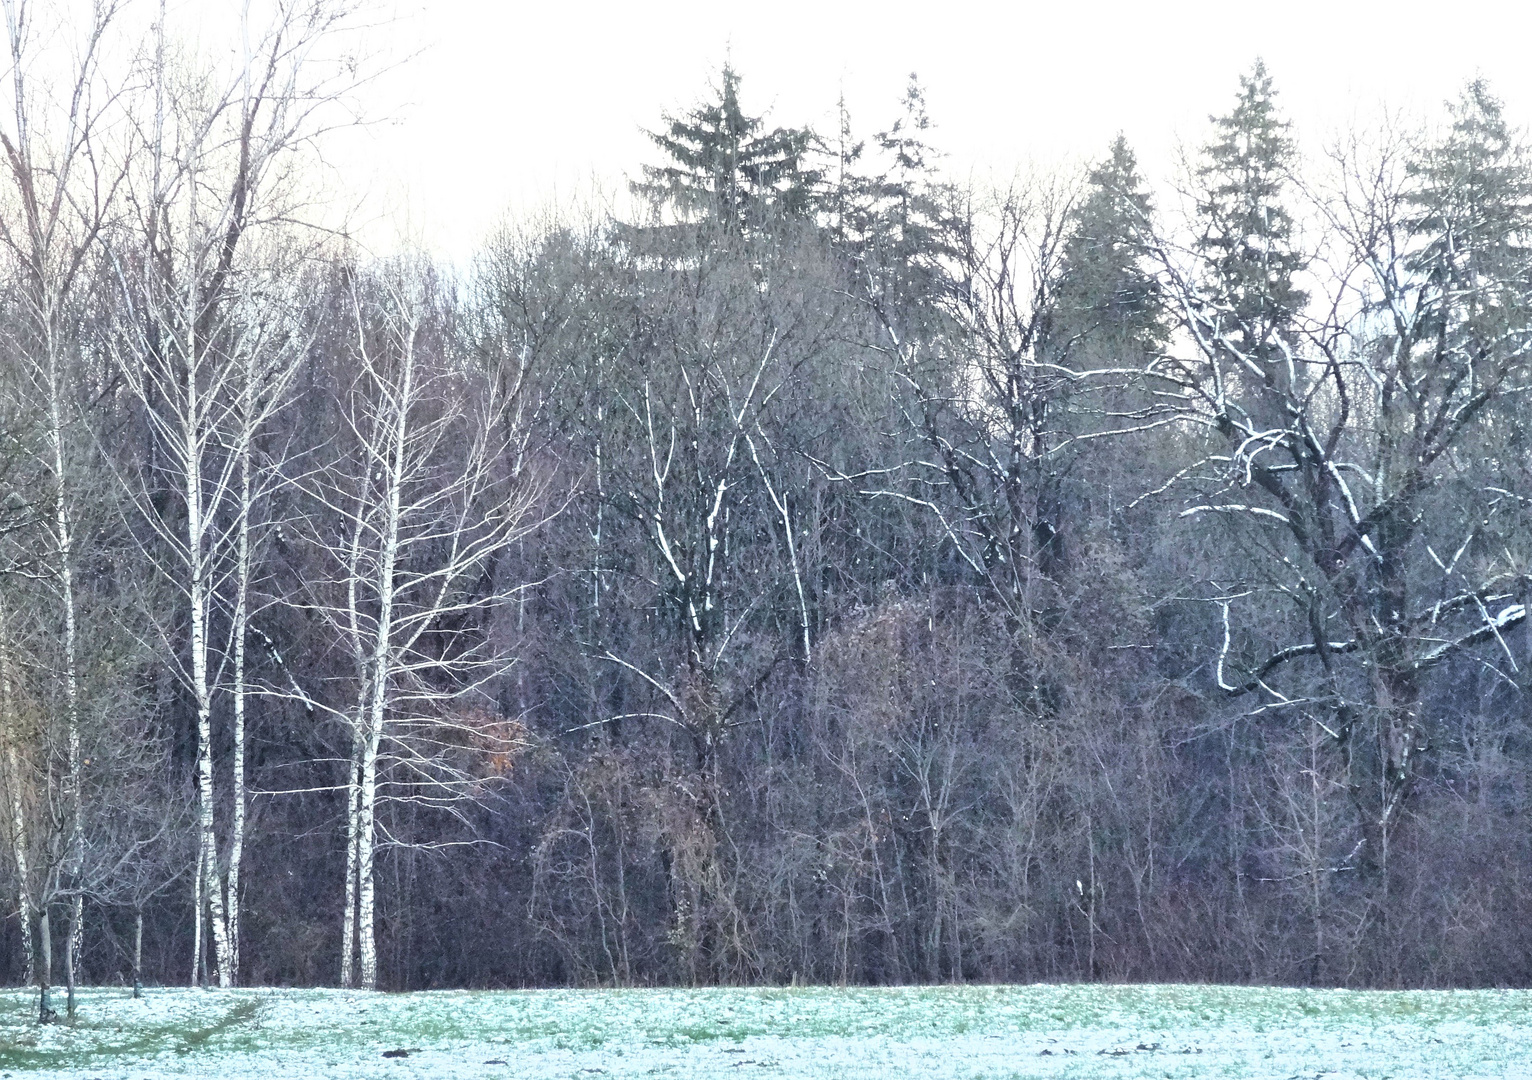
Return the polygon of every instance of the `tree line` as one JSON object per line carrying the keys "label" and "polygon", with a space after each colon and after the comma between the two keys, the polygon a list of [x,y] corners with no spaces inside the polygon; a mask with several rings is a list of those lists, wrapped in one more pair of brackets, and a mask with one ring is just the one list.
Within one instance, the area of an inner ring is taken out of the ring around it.
{"label": "tree line", "polygon": [[870,137],[773,125],[745,109],[739,75],[726,66],[695,107],[662,118],[625,210],[514,222],[486,239],[470,266],[368,252],[317,216],[325,149],[357,86],[359,10],[333,0],[250,5],[227,48],[201,49],[170,23],[103,0],[61,30],[24,0],[6,0],[10,80],[0,195],[0,779],[5,908],[0,969],[49,993],[85,982],[451,986],[1184,979],[1390,986],[1519,984],[1528,969],[1527,710],[1532,293],[1532,161],[1489,87],[1474,81],[1430,124],[1347,136],[1304,158],[1259,61],[1179,174],[1150,184],[1122,137],[1089,169],[1036,171],[1000,185],[952,181],[913,77],[895,122]]}

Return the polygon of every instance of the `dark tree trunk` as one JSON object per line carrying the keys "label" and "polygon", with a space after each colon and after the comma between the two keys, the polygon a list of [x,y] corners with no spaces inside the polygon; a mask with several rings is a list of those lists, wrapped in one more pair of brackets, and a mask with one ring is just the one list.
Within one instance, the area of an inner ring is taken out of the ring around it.
{"label": "dark tree trunk", "polygon": [[72,1024],[76,1014],[76,980],[77,940],[80,934],[80,921],[82,914],[82,899],[77,896],[73,902],[66,940],[65,959],[66,993],[66,1016]]}

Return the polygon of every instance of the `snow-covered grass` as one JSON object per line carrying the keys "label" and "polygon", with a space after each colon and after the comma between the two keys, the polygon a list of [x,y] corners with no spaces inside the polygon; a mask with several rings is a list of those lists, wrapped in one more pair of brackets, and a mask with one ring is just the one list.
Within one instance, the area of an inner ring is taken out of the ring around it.
{"label": "snow-covered grass", "polygon": [[1532,991],[1481,991],[1388,993],[1190,986],[1022,986],[877,989],[775,989],[362,993],[329,990],[151,991],[139,1002],[121,990],[84,990],[76,1026],[37,1027],[30,1018],[36,999],[21,991],[0,991],[0,1078],[44,1073],[50,1076],[131,1080],[175,1076],[279,1080],[290,1077],[572,1078],[765,1076],[815,1078],[1227,1077],[1428,1078],[1532,1076]]}

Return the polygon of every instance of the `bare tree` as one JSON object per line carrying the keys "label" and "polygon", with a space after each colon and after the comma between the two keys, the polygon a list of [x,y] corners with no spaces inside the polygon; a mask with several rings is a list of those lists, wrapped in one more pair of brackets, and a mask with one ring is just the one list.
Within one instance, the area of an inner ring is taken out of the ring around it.
{"label": "bare tree", "polygon": [[[1208,227],[1222,238],[1180,250],[1162,238],[1156,251],[1181,324],[1180,346],[1149,369],[1191,429],[1205,432],[1206,458],[1179,473],[1167,490],[1190,490],[1182,519],[1221,522],[1237,553],[1212,596],[1222,623],[1214,678],[1225,696],[1260,698],[1256,708],[1322,728],[1355,811],[1354,827],[1330,845],[1329,867],[1387,869],[1390,843],[1432,741],[1427,678],[1464,653],[1485,646],[1516,666],[1504,639],[1524,618],[1528,565],[1519,540],[1508,529],[1527,497],[1494,464],[1528,387],[1531,342],[1524,322],[1532,287],[1525,246],[1532,224],[1532,194],[1526,155],[1484,87],[1474,83],[1454,110],[1452,130],[1440,141],[1416,146],[1398,139],[1371,150],[1356,141],[1335,154],[1340,178],[1332,193],[1304,188],[1330,242],[1303,252],[1290,245],[1278,199],[1297,188],[1291,158],[1275,152],[1243,189],[1213,177],[1206,205],[1224,207]],[[1281,132],[1265,111],[1258,78],[1244,84],[1249,126]]]}
{"label": "bare tree", "polygon": [[38,37],[38,21],[65,15],[18,0],[4,3],[12,95],[8,129],[0,132],[7,200],[17,213],[0,217],[0,241],[15,266],[21,319],[8,324],[15,354],[24,366],[41,417],[39,461],[49,480],[51,510],[45,528],[49,551],[44,562],[55,584],[62,634],[62,678],[65,763],[62,779],[68,836],[62,887],[73,892],[65,957],[69,1016],[75,1015],[75,961],[79,940],[83,895],[78,886],[82,854],[79,608],[75,575],[80,545],[78,504],[81,497],[79,419],[74,414],[81,344],[78,338],[79,295],[96,266],[96,241],[109,216],[120,176],[98,142],[98,129],[117,104],[102,75],[101,60],[119,4],[94,2],[71,57],[52,86],[46,70],[58,60]]}
{"label": "bare tree", "polygon": [[440,285],[418,264],[403,261],[381,274],[353,282],[350,299],[355,330],[354,368],[337,401],[344,432],[335,457],[299,481],[319,510],[308,528],[327,559],[323,574],[313,582],[311,607],[323,616],[349,656],[353,697],[339,712],[349,728],[351,752],[347,782],[347,842],[341,983],[371,989],[379,983],[375,939],[375,856],[386,841],[379,803],[419,803],[449,809],[479,789],[487,753],[512,754],[520,744],[519,726],[498,715],[484,688],[513,665],[490,626],[495,607],[516,598],[523,583],[501,579],[495,563],[537,523],[531,513],[539,493],[533,475],[512,476],[507,466],[523,433],[503,423],[514,411],[521,380],[499,378],[456,355]]}
{"label": "bare tree", "polygon": [[[126,189],[136,231],[111,238],[112,255],[128,314],[118,341],[121,369],[152,429],[154,456],[136,496],[158,539],[159,569],[182,593],[186,645],[176,663],[193,700],[199,749],[196,767],[201,841],[199,888],[210,916],[217,981],[228,986],[238,977],[239,871],[245,822],[244,725],[246,692],[244,642],[248,622],[253,438],[283,401],[283,389],[302,351],[284,347],[292,335],[251,314],[272,300],[273,289],[262,285],[261,265],[301,202],[307,149],[329,124],[339,95],[355,82],[355,63],[335,44],[346,32],[353,5],[335,0],[313,0],[260,12],[242,9],[240,49],[231,67],[207,70],[176,54],[161,5],[142,127],[146,140]],[[233,729],[232,822],[224,856],[219,852],[212,742],[217,657],[211,637],[225,576],[233,577],[231,632]]]}

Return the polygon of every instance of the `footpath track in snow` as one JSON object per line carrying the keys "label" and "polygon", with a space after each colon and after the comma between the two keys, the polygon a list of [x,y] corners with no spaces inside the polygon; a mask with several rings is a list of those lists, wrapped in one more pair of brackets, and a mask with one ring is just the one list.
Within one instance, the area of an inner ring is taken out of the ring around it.
{"label": "footpath track in snow", "polygon": [[375,993],[329,990],[149,990],[140,1002],[116,989],[84,990],[76,1026],[39,1027],[29,1020],[36,998],[16,989],[0,992],[0,1077],[45,1076],[123,1080],[184,1076],[257,1080],[316,1077],[573,1080],[640,1077],[943,1078],[1114,1078],[1249,1077],[1272,1078],[1482,1078],[1532,1075],[1532,991],[1436,991],[1368,992],[1193,986],[1040,986]]}

